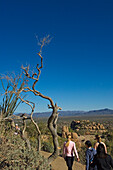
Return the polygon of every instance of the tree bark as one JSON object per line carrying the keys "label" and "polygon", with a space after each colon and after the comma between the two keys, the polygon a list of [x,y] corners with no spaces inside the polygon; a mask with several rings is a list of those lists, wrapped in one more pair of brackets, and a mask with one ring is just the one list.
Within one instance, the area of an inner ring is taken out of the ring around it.
{"label": "tree bark", "polygon": [[[47,37],[45,37],[41,40],[40,45],[40,51],[36,54],[38,54],[41,60],[41,65],[37,64],[36,68],[37,70],[37,72],[33,72],[31,75],[29,72],[29,66],[25,67],[22,66],[22,68],[24,71],[25,76],[28,78],[33,80],[32,88],[31,88],[28,86],[22,91],[27,92],[32,92],[35,94],[33,95],[40,96],[42,98],[43,98],[49,101],[50,102],[49,109],[50,107],[53,111],[51,115],[48,120],[48,127],[50,131],[53,138],[54,151],[52,155],[48,158],[49,162],[49,163],[53,161],[58,156],[59,152],[59,146],[57,134],[57,123],[58,115],[57,111],[62,109],[56,105],[58,104],[53,105],[55,104],[54,103],[52,99],[48,96],[43,95],[42,93],[35,89],[35,87],[39,80],[39,78],[41,74],[41,70],[43,67],[43,58],[41,54],[42,53],[42,49],[44,45],[49,43],[50,41],[50,39],[48,35]],[[39,134],[40,136],[40,133]]]}
{"label": "tree bark", "polygon": [[26,128],[26,124],[24,116],[23,118],[23,128],[22,132],[20,132],[21,139],[22,138],[25,142],[26,144],[29,149],[30,150],[31,150],[31,146],[29,140],[26,136],[25,132]]}
{"label": "tree bark", "polygon": [[58,114],[57,110],[59,109],[56,104],[53,109],[52,115],[49,117],[48,122],[48,127],[51,133],[53,138],[54,152],[53,151],[52,155],[50,155],[48,159],[49,163],[50,163],[54,160],[56,159],[59,154],[59,146],[57,132],[57,126]]}

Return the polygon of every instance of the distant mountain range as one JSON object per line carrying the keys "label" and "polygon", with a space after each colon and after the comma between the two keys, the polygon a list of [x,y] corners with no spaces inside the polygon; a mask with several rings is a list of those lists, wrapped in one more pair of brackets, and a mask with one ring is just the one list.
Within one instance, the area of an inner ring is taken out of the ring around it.
{"label": "distant mountain range", "polygon": [[106,115],[113,114],[113,110],[106,108],[105,109],[95,110],[89,111],[84,113],[84,114],[91,115]]}
{"label": "distant mountain range", "polygon": [[[104,109],[96,110],[86,111],[88,112],[84,111],[59,111],[59,116],[68,116],[66,117],[71,116],[87,116],[88,115],[92,116],[99,115],[109,115],[113,114],[113,110],[106,108]],[[33,117],[37,117],[35,118],[40,117],[49,117],[51,114],[51,112],[38,112],[40,113],[35,113],[34,112]],[[19,114],[15,114],[19,116],[22,114],[20,113]],[[28,116],[30,115],[28,114],[27,114]]]}

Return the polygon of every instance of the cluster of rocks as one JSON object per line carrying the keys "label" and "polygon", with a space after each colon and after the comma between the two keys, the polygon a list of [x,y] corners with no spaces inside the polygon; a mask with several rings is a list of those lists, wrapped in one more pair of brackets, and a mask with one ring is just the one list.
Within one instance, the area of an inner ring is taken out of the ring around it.
{"label": "cluster of rocks", "polygon": [[76,142],[77,147],[80,149],[82,145],[81,142],[78,138],[78,134],[74,132],[69,132],[69,128],[67,126],[63,126],[62,129],[62,136],[63,138],[67,138],[67,135],[70,134],[72,138],[73,141]]}
{"label": "cluster of rocks", "polygon": [[103,124],[98,123],[94,122],[90,122],[89,120],[85,120],[79,121],[75,120],[71,122],[71,129],[76,130],[76,131],[83,130],[83,129],[86,130],[91,131],[100,130],[104,132],[105,130],[105,128]]}
{"label": "cluster of rocks", "polygon": [[77,133],[73,132],[69,132],[69,128],[67,126],[63,126],[62,129],[62,136],[63,138],[67,138],[67,135],[70,134],[71,134],[71,135],[73,139],[77,139],[78,137]]}

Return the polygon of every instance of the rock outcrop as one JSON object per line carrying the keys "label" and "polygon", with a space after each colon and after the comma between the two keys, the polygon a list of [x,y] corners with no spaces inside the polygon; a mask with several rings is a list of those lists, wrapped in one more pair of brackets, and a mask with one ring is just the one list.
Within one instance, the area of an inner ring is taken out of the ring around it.
{"label": "rock outcrop", "polygon": [[103,124],[94,122],[90,122],[89,120],[83,120],[81,121],[75,120],[71,122],[71,129],[73,130],[77,130],[75,131],[79,132],[79,130],[84,130],[88,131],[88,134],[91,132],[99,130],[100,131],[101,131],[105,132],[106,130]]}
{"label": "rock outcrop", "polygon": [[70,134],[71,134],[72,138],[73,139],[77,139],[78,138],[78,134],[74,132],[69,132],[69,128],[67,126],[63,126],[62,129],[62,136],[63,138],[67,138],[67,135]]}

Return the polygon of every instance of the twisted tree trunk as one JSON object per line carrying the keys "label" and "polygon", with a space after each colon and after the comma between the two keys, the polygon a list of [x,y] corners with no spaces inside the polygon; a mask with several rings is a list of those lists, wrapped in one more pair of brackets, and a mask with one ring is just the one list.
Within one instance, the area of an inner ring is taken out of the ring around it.
{"label": "twisted tree trunk", "polygon": [[53,138],[54,152],[53,151],[52,155],[50,155],[48,159],[49,163],[50,163],[54,160],[56,159],[59,154],[59,146],[57,132],[57,126],[58,114],[57,110],[60,109],[57,105],[56,103],[54,107],[53,106],[53,111],[51,115],[48,120],[48,127],[51,133]]}
{"label": "twisted tree trunk", "polygon": [[24,130],[20,131],[20,135],[23,140],[24,140],[26,144],[29,149],[30,151],[31,149],[31,147],[29,139],[27,138],[27,134],[25,134],[26,126],[26,121],[27,117],[24,116],[24,113],[23,116],[23,129]]}
{"label": "twisted tree trunk", "polygon": [[[59,147],[57,133],[57,123],[58,115],[57,111],[62,109],[56,105],[58,104],[53,105],[55,104],[54,103],[52,99],[48,96],[43,95],[40,91],[36,90],[35,87],[39,80],[39,78],[41,74],[41,70],[43,67],[43,58],[41,54],[42,53],[42,49],[44,45],[49,43],[50,41],[49,36],[48,36],[46,37],[45,37],[41,40],[40,45],[40,51],[36,54],[38,54],[41,60],[41,65],[37,64],[36,68],[37,70],[37,72],[35,72],[33,71],[31,75],[29,72],[29,66],[25,67],[22,66],[22,68],[24,71],[25,76],[29,79],[33,80],[32,88],[31,88],[28,86],[22,91],[26,92],[30,92],[34,93],[35,96],[40,96],[40,97],[45,99],[49,101],[50,103],[49,108],[51,108],[53,110],[51,115],[48,120],[48,127],[50,131],[53,138],[54,151],[52,155],[48,158],[49,162],[49,163],[53,161],[58,156],[59,152]],[[40,137],[40,132],[39,135]]]}

